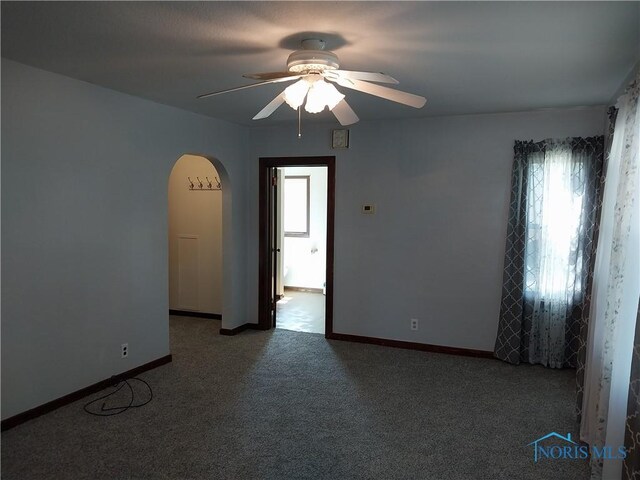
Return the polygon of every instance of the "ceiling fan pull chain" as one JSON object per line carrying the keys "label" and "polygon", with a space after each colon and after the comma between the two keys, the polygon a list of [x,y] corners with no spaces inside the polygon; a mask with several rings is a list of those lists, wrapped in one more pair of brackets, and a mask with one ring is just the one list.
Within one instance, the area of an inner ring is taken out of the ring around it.
{"label": "ceiling fan pull chain", "polygon": [[299,106],[298,109],[298,138],[301,138],[301,106]]}

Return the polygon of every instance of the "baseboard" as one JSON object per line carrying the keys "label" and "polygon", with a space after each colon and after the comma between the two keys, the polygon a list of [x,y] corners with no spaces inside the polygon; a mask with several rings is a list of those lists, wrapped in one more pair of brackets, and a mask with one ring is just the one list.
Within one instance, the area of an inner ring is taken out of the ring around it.
{"label": "baseboard", "polygon": [[168,363],[172,361],[172,355],[170,354],[152,361],[91,385],[26,411],[3,420],[0,423],[0,429],[4,431],[33,419],[81,399],[87,396],[98,392],[114,384],[114,381],[119,381],[125,378],[129,378]]}
{"label": "baseboard", "polygon": [[302,287],[289,286],[285,286],[284,288],[285,292],[286,290],[303,292],[312,293],[318,293],[322,294],[324,292],[322,288]]}
{"label": "baseboard", "polygon": [[219,331],[220,335],[233,336],[238,334],[246,330],[266,330],[258,324],[252,323],[246,323],[232,329],[221,328]]}
{"label": "baseboard", "polygon": [[199,312],[184,310],[169,309],[169,314],[172,315],[192,317],[212,319],[221,320],[223,315],[219,314],[211,313]]}
{"label": "baseboard", "polygon": [[472,349],[435,345],[413,342],[386,339],[338,333],[327,333],[324,338],[335,340],[346,341],[371,344],[390,347],[417,350],[430,352],[450,354],[454,355],[476,357],[493,359],[494,355],[492,351],[476,350]]}

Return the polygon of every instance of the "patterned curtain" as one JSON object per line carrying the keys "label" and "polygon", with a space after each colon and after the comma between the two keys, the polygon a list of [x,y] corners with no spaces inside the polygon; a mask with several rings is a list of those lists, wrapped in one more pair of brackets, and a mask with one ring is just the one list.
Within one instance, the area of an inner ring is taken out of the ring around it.
{"label": "patterned curtain", "polygon": [[[577,366],[581,320],[584,313],[585,295],[592,255],[591,245],[596,224],[598,201],[602,173],[604,138],[600,137],[572,138],[564,140],[516,141],[514,148],[514,163],[499,326],[494,356],[510,363],[537,363],[556,368]],[[564,236],[559,239],[557,233],[562,231]]]}
{"label": "patterned curtain", "polygon": [[586,348],[588,337],[589,315],[592,293],[593,278],[601,211],[606,174],[605,173],[609,160],[615,124],[618,111],[615,106],[611,106],[608,110],[607,115],[608,123],[607,130],[605,134],[605,149],[603,169],[600,179],[600,183],[597,187],[596,202],[595,208],[596,214],[592,241],[590,247],[591,254],[590,261],[588,268],[585,301],[580,313],[579,323],[578,348],[576,359],[576,414],[578,423],[580,423],[582,414],[584,390],[584,383],[586,356]]}
{"label": "patterned curtain", "polygon": [[628,406],[625,436],[625,445],[628,454],[623,463],[623,480],[635,480],[640,479],[640,300],[639,302],[637,316],[632,365],[629,387]]}
{"label": "patterned curtain", "polygon": [[[637,215],[638,211],[640,176],[640,110],[637,105],[640,94],[640,73],[617,103],[618,112],[606,176],[607,180],[604,193],[590,308],[582,414],[579,438],[594,447],[603,448],[607,439],[620,438],[621,444],[624,436],[624,423],[628,400],[628,378],[624,378],[628,373],[632,356],[633,338],[636,322],[638,297],[640,293],[638,286],[638,262],[640,234],[640,222]],[[622,461],[611,460],[605,463],[594,455],[591,459],[591,476],[593,480],[605,478],[618,478],[622,467]]]}

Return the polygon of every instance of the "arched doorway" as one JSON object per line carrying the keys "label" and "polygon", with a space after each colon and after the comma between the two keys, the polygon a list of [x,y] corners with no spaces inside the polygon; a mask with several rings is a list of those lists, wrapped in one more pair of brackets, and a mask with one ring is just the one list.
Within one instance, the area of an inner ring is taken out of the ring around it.
{"label": "arched doorway", "polygon": [[169,272],[168,299],[170,313],[226,320],[233,322],[231,308],[232,286],[231,263],[228,259],[231,248],[231,185],[226,170],[220,161],[214,157],[189,153],[181,156],[175,163],[169,176],[168,187],[168,268]]}

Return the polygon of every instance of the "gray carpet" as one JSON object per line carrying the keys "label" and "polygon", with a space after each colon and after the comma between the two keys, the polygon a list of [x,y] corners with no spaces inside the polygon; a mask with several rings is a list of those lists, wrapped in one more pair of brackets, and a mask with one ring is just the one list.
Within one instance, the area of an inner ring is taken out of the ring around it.
{"label": "gray carpet", "polygon": [[528,366],[515,367],[493,360],[451,356],[326,340],[321,335],[278,330],[269,332],[249,331],[234,337],[218,336],[219,321],[177,317],[171,318],[171,345],[174,362],[140,376],[152,384],[155,398],[147,406],[108,418],[91,417],[82,411],[83,400],[2,433],[2,479],[429,479],[564,479],[588,479],[588,468],[585,460],[546,460],[534,465],[529,442],[550,431],[577,434],[574,418],[574,371],[560,371]]}

